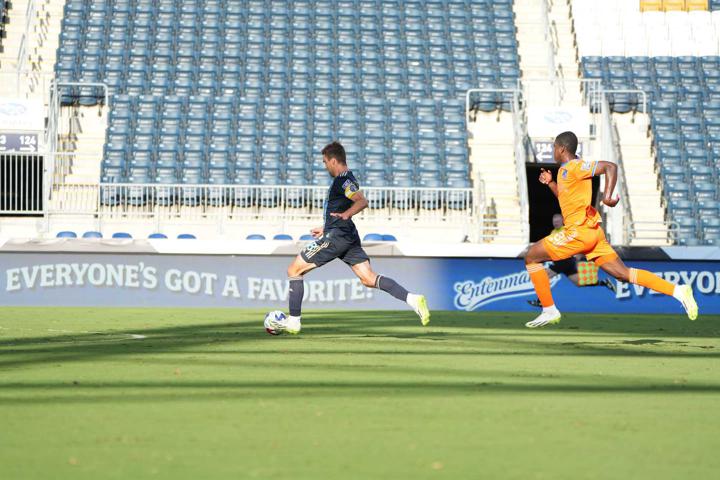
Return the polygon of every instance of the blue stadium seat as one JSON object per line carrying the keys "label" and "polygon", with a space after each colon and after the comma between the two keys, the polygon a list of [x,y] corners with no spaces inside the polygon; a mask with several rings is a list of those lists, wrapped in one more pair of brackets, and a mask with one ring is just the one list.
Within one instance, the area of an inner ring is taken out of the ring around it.
{"label": "blue stadium seat", "polygon": [[71,231],[61,231],[56,234],[56,238],[77,238],[77,234],[75,232]]}
{"label": "blue stadium seat", "polygon": [[177,237],[177,239],[196,239],[196,236],[192,234],[188,234],[187,233],[183,234],[179,234]]}
{"label": "blue stadium seat", "polygon": [[84,233],[83,232],[82,238],[103,238],[102,233],[97,231],[88,231]]}
{"label": "blue stadium seat", "polygon": [[383,241],[383,235],[375,233],[367,233],[363,238],[364,242]]}
{"label": "blue stadium seat", "polygon": [[274,234],[273,240],[280,240],[287,241],[291,241],[293,240],[292,236],[291,236],[287,234],[276,234],[275,236]]}
{"label": "blue stadium seat", "polygon": [[112,235],[113,240],[114,239],[132,239],[132,235],[126,232],[117,232]]}
{"label": "blue stadium seat", "polygon": [[159,233],[153,233],[148,236],[149,239],[166,239],[168,238],[165,234]]}
{"label": "blue stadium seat", "polygon": [[246,240],[265,240],[265,236],[261,234],[251,234],[246,237]]}
{"label": "blue stadium seat", "polygon": [[[404,6],[376,3],[359,5],[330,0],[315,12],[315,2],[287,5],[282,2],[163,2],[94,2],[66,8],[55,69],[59,79],[74,81],[90,77],[111,84],[111,113],[101,172],[104,181],[163,184],[151,198],[141,187],[130,191],[130,205],[198,205],[203,194],[215,206],[230,200],[235,206],[249,206],[247,191],[238,188],[229,200],[220,188],[170,187],[175,184],[296,185],[312,182],[311,173],[327,180],[324,170],[311,168],[320,146],[338,136],[345,142],[350,160],[368,158],[368,165],[353,165],[354,170],[367,177],[366,185],[436,184],[431,175],[447,186],[445,176],[464,176],[463,185],[470,183],[463,97],[465,89],[482,83],[491,88],[514,86],[520,74],[511,2],[410,2]],[[96,88],[63,90],[63,102],[93,104],[101,99]],[[509,98],[489,93],[474,100],[474,108],[489,110],[509,109]],[[661,61],[644,64],[675,79],[675,68],[692,69],[690,61]],[[102,204],[115,205],[119,198],[111,189],[103,192]],[[394,176],[386,161],[392,147],[398,153]],[[611,70],[628,80],[630,67],[623,69],[614,59]],[[333,52],[327,62],[313,60],[316,49]],[[374,207],[386,206],[381,195],[371,201]],[[711,76],[718,63],[703,65]],[[278,199],[260,198],[262,204],[271,205]],[[682,94],[694,94],[683,85]],[[676,148],[684,148],[679,137]],[[312,35],[313,28],[323,35]]]}

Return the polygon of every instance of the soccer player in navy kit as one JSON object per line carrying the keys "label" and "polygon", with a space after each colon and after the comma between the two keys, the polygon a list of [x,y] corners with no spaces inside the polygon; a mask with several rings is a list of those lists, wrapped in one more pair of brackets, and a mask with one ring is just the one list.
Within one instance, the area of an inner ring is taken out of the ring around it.
{"label": "soccer player in navy kit", "polygon": [[430,313],[424,296],[410,293],[392,279],[376,274],[371,268],[369,258],[362,247],[360,237],[351,218],[369,205],[353,173],[348,169],[344,147],[339,142],[333,142],[324,147],[322,151],[324,165],[334,179],[329,189],[324,212],[324,226],[310,230],[316,240],[308,245],[293,261],[287,270],[289,281],[289,317],[275,327],[293,335],[301,331],[301,307],[304,291],[303,275],[314,269],[339,258],[349,266],[366,287],[380,289],[405,302],[419,315],[422,325],[428,325],[430,318]]}

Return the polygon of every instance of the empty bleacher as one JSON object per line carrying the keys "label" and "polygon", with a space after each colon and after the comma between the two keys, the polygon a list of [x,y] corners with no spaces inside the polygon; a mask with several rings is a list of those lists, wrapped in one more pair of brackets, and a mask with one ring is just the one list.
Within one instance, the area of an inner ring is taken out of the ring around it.
{"label": "empty bleacher", "polygon": [[[470,183],[464,99],[465,90],[479,86],[498,88],[515,83],[520,75],[511,1],[285,1],[165,0],[149,1],[117,0],[111,1],[67,0],[55,72],[60,82],[105,83],[113,96],[101,175],[103,182],[305,185],[328,183],[318,153],[324,144],[337,138],[347,146],[350,164],[367,186],[469,187]],[[102,88],[69,86],[62,90],[63,104],[91,106],[103,101]],[[491,98],[482,109],[502,108],[504,98]]]}
{"label": "empty bleacher", "polygon": [[[668,219],[678,226],[678,243],[687,245],[701,244],[716,245],[720,243],[720,230],[716,224],[720,206],[720,179],[717,172],[720,165],[720,58],[717,54],[717,40],[720,33],[720,15],[708,12],[673,12],[659,18],[654,11],[649,17],[639,17],[641,36],[651,43],[656,35],[666,42],[666,55],[615,55],[609,56],[586,55],[582,57],[582,73],[585,78],[601,79],[605,88],[615,90],[642,90],[647,94],[650,125],[657,168],[665,197]],[[612,109],[617,113],[637,112],[641,105],[641,96],[635,93],[614,93],[609,98]],[[687,52],[701,53],[707,49],[705,42],[714,42],[712,55],[689,55],[671,56],[667,54],[683,49]]]}

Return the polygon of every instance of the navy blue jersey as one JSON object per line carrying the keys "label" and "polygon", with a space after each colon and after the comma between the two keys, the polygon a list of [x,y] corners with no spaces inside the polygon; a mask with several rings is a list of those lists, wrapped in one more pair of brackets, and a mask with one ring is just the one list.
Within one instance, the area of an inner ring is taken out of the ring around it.
{"label": "navy blue jersey", "polygon": [[332,229],[344,234],[357,235],[357,230],[352,220],[345,220],[329,215],[332,213],[342,213],[349,209],[353,203],[352,198],[360,189],[359,184],[352,172],[348,170],[335,177],[328,191],[328,196],[325,202],[324,217],[324,228],[325,234]]}

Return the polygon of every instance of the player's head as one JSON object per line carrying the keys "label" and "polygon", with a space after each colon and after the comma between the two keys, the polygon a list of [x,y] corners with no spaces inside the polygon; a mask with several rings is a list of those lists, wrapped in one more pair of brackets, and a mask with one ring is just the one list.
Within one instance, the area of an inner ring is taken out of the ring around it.
{"label": "player's head", "polygon": [[577,136],[573,132],[567,131],[560,134],[555,138],[554,145],[554,160],[558,163],[563,163],[576,157],[578,142]]}
{"label": "player's head", "polygon": [[345,149],[339,142],[335,141],[325,146],[322,150],[323,162],[330,175],[334,177],[347,168]]}
{"label": "player's head", "polygon": [[562,227],[564,225],[563,218],[561,214],[554,214],[552,218],[552,220],[553,228],[557,229]]}

